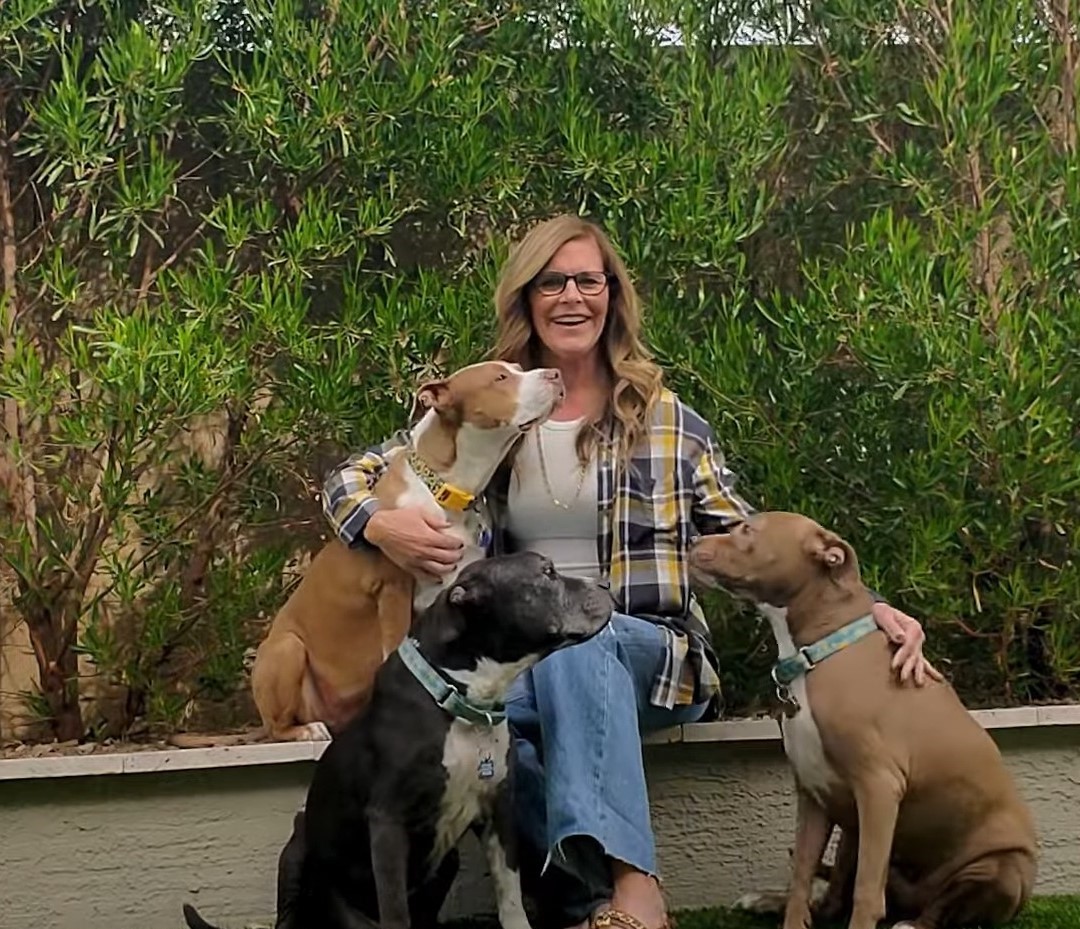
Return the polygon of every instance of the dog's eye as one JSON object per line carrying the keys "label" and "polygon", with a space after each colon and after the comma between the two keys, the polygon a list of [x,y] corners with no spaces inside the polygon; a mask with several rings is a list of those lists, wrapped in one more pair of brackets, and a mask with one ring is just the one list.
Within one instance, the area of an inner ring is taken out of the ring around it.
{"label": "dog's eye", "polygon": [[547,577],[553,579],[557,579],[557,573],[555,569],[553,564],[549,562],[545,566],[543,570],[543,574]]}
{"label": "dog's eye", "polygon": [[505,372],[497,375],[494,380],[497,384],[497,382],[505,381],[510,376]]}

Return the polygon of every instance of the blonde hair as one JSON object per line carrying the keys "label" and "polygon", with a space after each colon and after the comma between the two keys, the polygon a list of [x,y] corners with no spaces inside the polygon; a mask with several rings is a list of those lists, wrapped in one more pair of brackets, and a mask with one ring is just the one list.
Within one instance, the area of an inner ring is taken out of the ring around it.
{"label": "blonde hair", "polygon": [[584,463],[597,445],[597,423],[611,419],[617,423],[616,448],[620,463],[627,463],[638,440],[647,431],[647,420],[662,388],[662,372],[641,340],[641,305],[627,270],[607,235],[595,224],[572,214],[561,214],[533,226],[512,251],[503,268],[494,296],[497,318],[497,332],[493,358],[516,363],[527,369],[540,366],[542,346],[533,329],[526,291],[529,284],[566,242],[586,237],[594,239],[602,254],[605,271],[615,279],[610,283],[609,310],[599,345],[613,389],[602,411],[579,432],[576,450]]}

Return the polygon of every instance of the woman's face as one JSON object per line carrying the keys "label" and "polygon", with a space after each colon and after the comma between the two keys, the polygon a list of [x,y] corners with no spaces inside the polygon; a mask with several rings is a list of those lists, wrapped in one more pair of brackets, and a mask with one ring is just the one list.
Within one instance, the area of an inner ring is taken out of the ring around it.
{"label": "woman's face", "polygon": [[528,300],[533,330],[554,362],[578,362],[595,353],[607,319],[610,291],[600,248],[592,237],[587,236],[566,242],[553,256],[529,287]]}

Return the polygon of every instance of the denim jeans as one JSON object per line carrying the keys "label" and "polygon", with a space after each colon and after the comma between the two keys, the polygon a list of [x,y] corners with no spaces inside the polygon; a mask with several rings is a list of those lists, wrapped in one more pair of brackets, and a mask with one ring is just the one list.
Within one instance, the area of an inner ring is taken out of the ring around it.
{"label": "denim jeans", "polygon": [[607,626],[594,638],[550,655],[516,680],[507,699],[507,714],[517,753],[514,786],[524,888],[543,911],[543,924],[568,926],[585,919],[596,905],[610,899],[612,884],[607,855],[648,874],[658,874],[642,756],[641,735],[668,726],[696,721],[705,713],[706,705],[666,709],[652,706],[649,699],[653,681],[663,659],[664,634],[654,623],[616,612]]}

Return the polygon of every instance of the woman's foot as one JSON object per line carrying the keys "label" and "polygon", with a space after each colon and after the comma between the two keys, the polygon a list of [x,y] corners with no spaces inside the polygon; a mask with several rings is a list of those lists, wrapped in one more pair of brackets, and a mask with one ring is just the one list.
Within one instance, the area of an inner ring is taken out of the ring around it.
{"label": "woman's foot", "polygon": [[662,892],[657,879],[620,861],[612,861],[612,872],[614,893],[609,907],[602,908],[592,917],[592,929],[667,929],[670,925]]}

